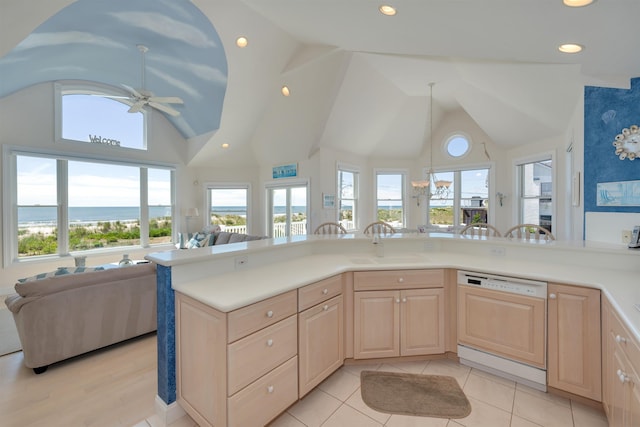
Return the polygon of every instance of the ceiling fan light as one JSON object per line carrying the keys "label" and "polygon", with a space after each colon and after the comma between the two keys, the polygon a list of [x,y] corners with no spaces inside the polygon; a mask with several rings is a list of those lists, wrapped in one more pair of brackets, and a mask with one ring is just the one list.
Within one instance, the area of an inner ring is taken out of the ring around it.
{"label": "ceiling fan light", "polygon": [[582,7],[587,6],[595,2],[595,0],[563,0],[564,5],[568,6],[569,7]]}
{"label": "ceiling fan light", "polygon": [[397,11],[393,6],[387,5],[381,5],[379,8],[380,13],[387,16],[392,16],[396,15]]}
{"label": "ceiling fan light", "polygon": [[290,91],[288,87],[289,86],[284,85],[281,89],[281,92],[283,96],[288,97],[290,95]]}
{"label": "ceiling fan light", "polygon": [[581,52],[583,50],[583,46],[578,44],[570,43],[559,45],[558,50],[563,53],[573,54]]}
{"label": "ceiling fan light", "polygon": [[246,37],[242,36],[241,36],[236,39],[236,45],[241,48],[243,48],[247,46],[248,44],[248,40]]}

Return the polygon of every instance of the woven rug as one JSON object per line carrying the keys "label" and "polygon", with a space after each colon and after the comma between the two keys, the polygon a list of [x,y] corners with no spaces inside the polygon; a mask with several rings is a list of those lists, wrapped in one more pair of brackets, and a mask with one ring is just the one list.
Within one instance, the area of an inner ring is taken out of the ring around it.
{"label": "woven rug", "polygon": [[471,414],[471,405],[455,379],[449,376],[429,375],[374,371],[361,371],[361,392],[363,401],[371,408],[383,413],[443,418],[463,418]]}

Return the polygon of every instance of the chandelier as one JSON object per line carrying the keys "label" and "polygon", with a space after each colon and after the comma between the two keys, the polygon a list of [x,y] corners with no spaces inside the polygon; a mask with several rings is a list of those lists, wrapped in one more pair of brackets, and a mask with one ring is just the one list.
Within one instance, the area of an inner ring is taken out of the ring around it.
{"label": "chandelier", "polygon": [[429,107],[429,142],[430,146],[429,155],[429,168],[427,180],[412,181],[412,185],[414,193],[414,197],[417,201],[417,205],[420,206],[420,198],[428,196],[429,199],[444,199],[448,197],[452,181],[438,179],[433,169],[433,86],[436,84],[432,82],[428,84],[430,88]]}

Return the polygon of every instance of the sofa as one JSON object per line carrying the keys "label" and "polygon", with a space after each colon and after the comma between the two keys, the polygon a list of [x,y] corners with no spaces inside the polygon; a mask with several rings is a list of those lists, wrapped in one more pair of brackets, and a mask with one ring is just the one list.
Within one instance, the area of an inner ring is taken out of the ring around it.
{"label": "sofa", "polygon": [[227,232],[216,229],[210,230],[206,229],[193,234],[185,234],[179,233],[179,240],[175,247],[182,249],[191,249],[203,247],[242,242],[265,239],[268,237],[264,236],[250,235],[247,234],[231,232]]}
{"label": "sofa", "polygon": [[6,297],[5,303],[13,315],[24,354],[24,364],[38,374],[44,372],[50,364],[157,330],[156,264],[147,263],[126,267],[102,269],[65,269],[20,280],[15,286],[16,293]]}

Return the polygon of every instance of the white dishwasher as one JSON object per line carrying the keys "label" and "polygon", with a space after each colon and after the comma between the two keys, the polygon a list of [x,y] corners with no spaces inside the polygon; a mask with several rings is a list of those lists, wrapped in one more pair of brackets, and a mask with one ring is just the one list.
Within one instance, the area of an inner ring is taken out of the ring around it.
{"label": "white dishwasher", "polygon": [[461,363],[473,367],[519,382],[542,391],[546,390],[547,283],[538,281],[459,270],[457,275],[458,289],[458,355]]}

